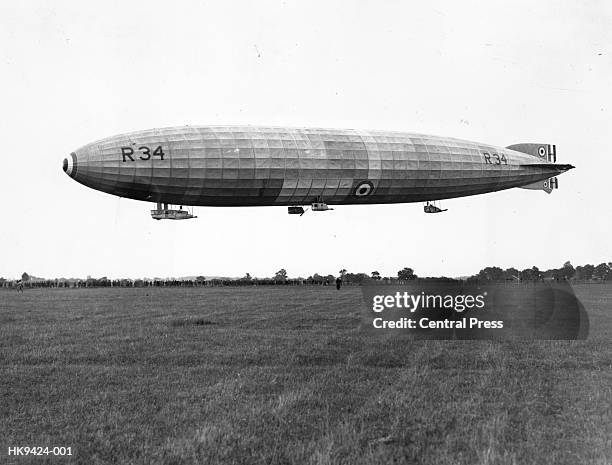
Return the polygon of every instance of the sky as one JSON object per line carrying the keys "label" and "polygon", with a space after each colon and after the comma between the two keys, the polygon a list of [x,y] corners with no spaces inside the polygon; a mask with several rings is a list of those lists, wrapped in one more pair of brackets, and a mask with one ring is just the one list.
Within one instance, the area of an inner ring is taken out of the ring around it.
{"label": "sky", "polygon": [[[475,274],[484,266],[553,268],[569,260],[575,265],[612,261],[609,174],[612,89],[612,6],[606,1],[401,1],[186,1],[163,2],[95,1],[26,1],[0,3],[0,134],[3,142],[0,192],[5,209],[0,221],[0,277],[16,278],[23,272],[42,277],[160,277],[200,275],[266,277],[285,267],[290,277],[337,273],[341,269],[392,276],[408,265],[420,276],[459,276]],[[303,217],[289,216],[285,207],[220,208],[196,207],[197,221],[153,221],[149,215],[152,204],[117,197],[89,189],[66,176],[60,163],[71,151],[94,140],[130,131],[166,126],[240,124],[394,130],[448,136],[501,146],[523,142],[556,143],[558,163],[573,163],[577,168],[559,177],[559,189],[551,194],[520,189],[443,201],[444,214],[425,215],[421,204],[338,207],[332,212],[308,212]]]}

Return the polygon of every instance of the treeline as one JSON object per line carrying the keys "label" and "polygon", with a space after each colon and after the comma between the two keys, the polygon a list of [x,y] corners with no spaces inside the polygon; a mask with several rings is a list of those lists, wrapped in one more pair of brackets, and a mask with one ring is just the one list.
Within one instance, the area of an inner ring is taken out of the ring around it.
{"label": "treeline", "polygon": [[[20,280],[8,280],[0,277],[0,287],[9,288],[21,287],[32,288],[68,288],[120,287],[124,288],[165,287],[235,286],[261,286],[284,285],[292,286],[309,285],[332,286],[339,280],[342,285],[358,285],[370,280],[386,282],[404,282],[418,279],[429,281],[457,281],[457,279],[444,277],[418,277],[412,268],[406,267],[397,272],[397,276],[383,276],[377,271],[366,273],[361,272],[353,273],[343,269],[339,271],[337,276],[331,275],[322,275],[315,273],[307,278],[299,277],[290,279],[285,269],[279,270],[273,277],[267,278],[252,277],[248,272],[243,278],[207,278],[203,276],[186,279],[110,279],[106,277],[81,279],[77,278],[44,279],[31,277],[25,272]],[[504,269],[494,266],[484,268],[476,274],[463,279],[470,281],[506,281],[523,282],[553,280],[586,281],[595,282],[612,281],[612,262],[602,263],[596,266],[589,264],[575,267],[568,261],[561,267],[543,271],[535,266],[521,270],[512,267]]]}
{"label": "treeline", "polygon": [[602,263],[596,266],[589,264],[575,267],[568,261],[559,268],[554,268],[543,271],[535,266],[522,270],[514,268],[503,269],[495,266],[482,269],[478,274],[469,277],[468,280],[487,281],[515,281],[519,282],[528,281],[559,280],[578,281],[605,281],[612,280],[612,262],[606,263]]}
{"label": "treeline", "polygon": [[112,280],[104,277],[96,279],[95,278],[83,279],[47,279],[25,280],[7,280],[0,277],[0,287],[5,287],[12,288],[20,285],[26,288],[103,288],[107,287],[136,288],[159,287],[186,287],[219,286],[264,285],[291,285],[314,284],[322,284],[324,283],[300,279],[294,279],[276,280],[273,278],[252,279],[248,280],[238,279],[208,279],[204,277],[199,277],[196,279],[165,279],[161,280],[143,279],[130,279],[126,278]]}

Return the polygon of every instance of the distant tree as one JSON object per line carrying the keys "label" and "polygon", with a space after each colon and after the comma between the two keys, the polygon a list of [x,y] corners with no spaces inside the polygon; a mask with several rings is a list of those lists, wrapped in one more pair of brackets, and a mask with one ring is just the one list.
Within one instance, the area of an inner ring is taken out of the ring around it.
{"label": "distant tree", "polygon": [[247,272],[243,279],[247,281],[251,281],[252,279],[251,275],[248,273]]}
{"label": "distant tree", "polygon": [[107,286],[109,285],[109,281],[107,277],[105,276],[106,277],[102,277],[96,280],[95,281],[95,285],[98,286],[102,287]]}
{"label": "distant tree", "polygon": [[575,279],[580,280],[586,279],[584,277],[585,274],[584,271],[584,267],[579,265],[575,267],[575,276],[574,274]]}
{"label": "distant tree", "polygon": [[568,262],[565,262],[562,268],[562,274],[565,279],[569,279],[573,277],[575,274],[575,269],[570,262],[571,261],[566,261]]}
{"label": "distant tree", "polygon": [[371,274],[372,279],[376,280],[380,280],[381,278],[380,273],[377,271],[373,271]]}
{"label": "distant tree", "polygon": [[30,280],[30,277],[28,273],[26,272],[22,273],[21,281],[26,282]]}
{"label": "distant tree", "polygon": [[520,272],[520,280],[523,281],[530,281],[535,279],[534,274],[531,268],[527,268],[521,271]]}
{"label": "distant tree", "polygon": [[478,280],[491,281],[499,281],[504,279],[504,272],[501,268],[493,266],[494,267],[487,267],[481,270],[477,276]]}
{"label": "distant tree", "polygon": [[341,269],[339,272],[341,278],[344,279],[345,274],[346,276],[347,270],[345,269]]}
{"label": "distant tree", "polygon": [[343,281],[347,283],[352,283],[359,284],[363,282],[365,280],[369,278],[367,274],[363,273],[346,273],[344,276]]}
{"label": "distant tree", "polygon": [[398,272],[398,279],[403,281],[406,280],[412,280],[416,279],[417,275],[415,274],[413,269],[408,267],[406,267],[399,271]]}
{"label": "distant tree", "polygon": [[609,279],[610,273],[611,275],[612,264],[602,263],[598,265],[597,265],[594,270],[594,276],[602,280],[606,280]]}
{"label": "distant tree", "polygon": [[586,264],[583,268],[583,273],[584,279],[590,280],[593,276],[595,268],[594,265],[590,264]]}
{"label": "distant tree", "polygon": [[522,276],[522,272],[519,272],[519,270],[513,267],[509,268],[504,271],[504,279],[507,280],[521,280],[526,279],[526,278]]}
{"label": "distant tree", "polygon": [[204,283],[206,280],[206,278],[205,277],[200,275],[196,277],[196,282],[200,284]]}
{"label": "distant tree", "polygon": [[575,278],[579,280],[588,280],[592,279],[594,273],[595,267],[590,264],[586,264],[588,265],[581,266],[577,266],[575,269]]}
{"label": "distant tree", "polygon": [[277,271],[274,278],[275,281],[285,282],[287,279],[287,273],[285,269],[280,269],[282,270]]}
{"label": "distant tree", "polygon": [[557,269],[553,269],[548,271],[547,273],[550,273],[555,280],[563,280],[564,278],[564,272],[563,268],[559,268]]}

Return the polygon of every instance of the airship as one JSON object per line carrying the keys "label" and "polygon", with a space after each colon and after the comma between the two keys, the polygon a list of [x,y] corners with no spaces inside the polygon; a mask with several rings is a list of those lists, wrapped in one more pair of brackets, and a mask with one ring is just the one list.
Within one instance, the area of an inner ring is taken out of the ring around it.
{"label": "airship", "polygon": [[304,214],[304,206],[314,211],[328,211],[333,206],[423,202],[426,214],[444,211],[437,206],[440,200],[487,193],[518,187],[549,192],[558,187],[557,176],[575,167],[569,164],[557,164],[555,144],[523,143],[502,147],[452,138],[403,132],[302,128],[241,126],[183,126],[125,133],[90,143],[76,150],[63,160],[63,171],[76,181],[91,188],[117,196],[155,203],[150,215],[155,219],[187,219],[195,217],[182,206],[286,206],[290,214]]}

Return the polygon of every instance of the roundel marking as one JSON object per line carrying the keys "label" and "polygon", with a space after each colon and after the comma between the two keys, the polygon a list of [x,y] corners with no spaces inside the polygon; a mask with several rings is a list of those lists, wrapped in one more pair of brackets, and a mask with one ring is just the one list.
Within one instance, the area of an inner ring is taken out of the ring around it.
{"label": "roundel marking", "polygon": [[63,160],[63,171],[70,176],[74,178],[76,173],[77,160],[76,155],[74,152],[67,157]]}
{"label": "roundel marking", "polygon": [[374,188],[372,182],[368,181],[364,181],[359,183],[356,187],[354,191],[354,195],[358,197],[363,197],[367,196],[371,194]]}
{"label": "roundel marking", "polygon": [[548,187],[548,182],[546,181],[545,180],[544,185],[545,188]]}
{"label": "roundel marking", "polygon": [[545,147],[541,146],[540,146],[538,150],[538,152],[540,157],[545,157],[546,155],[546,151]]}

